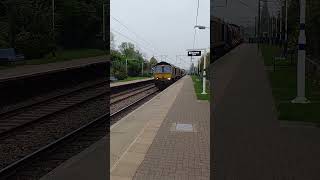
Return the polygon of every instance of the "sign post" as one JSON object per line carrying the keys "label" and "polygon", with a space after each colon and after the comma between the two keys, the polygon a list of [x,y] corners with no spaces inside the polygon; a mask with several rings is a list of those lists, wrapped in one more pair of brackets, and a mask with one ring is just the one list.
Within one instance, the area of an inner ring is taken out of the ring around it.
{"label": "sign post", "polygon": [[201,48],[203,49],[195,49],[187,50],[188,52],[188,56],[201,56],[201,51],[204,51],[204,57],[203,72],[203,90],[201,94],[207,94],[206,91],[206,48]]}

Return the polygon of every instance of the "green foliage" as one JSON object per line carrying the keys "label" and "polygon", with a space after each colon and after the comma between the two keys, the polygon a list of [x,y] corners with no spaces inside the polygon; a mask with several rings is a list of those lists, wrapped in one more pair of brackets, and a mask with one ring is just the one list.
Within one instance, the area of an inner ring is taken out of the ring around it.
{"label": "green foliage", "polygon": [[102,7],[106,0],[55,0],[55,26],[53,32],[52,21],[52,1],[44,0],[25,0],[13,1],[0,1],[0,47],[11,47],[16,48],[17,51],[23,53],[28,58],[37,58],[42,57],[58,47],[64,49],[78,49],[83,48],[90,49],[94,48],[99,49],[106,48],[102,40]]}
{"label": "green foliage", "polygon": [[18,34],[16,38],[16,46],[17,50],[23,53],[27,59],[38,58],[39,58],[45,55],[49,50],[49,38],[47,35],[35,34],[28,32],[22,32]]}
{"label": "green foliage", "polygon": [[125,60],[125,58],[120,52],[115,50],[111,50],[111,54],[110,52],[111,56],[111,61],[120,61],[124,62]]}
{"label": "green foliage", "polygon": [[151,68],[155,66],[158,62],[156,58],[154,57],[152,57],[149,62],[149,64]]}
{"label": "green foliage", "polygon": [[128,75],[131,76],[137,76],[141,75],[141,72],[142,64],[137,61],[131,60],[132,61],[128,61]]}
{"label": "green foliage", "polygon": [[126,70],[125,68],[125,64],[122,63],[118,61],[114,61],[113,63],[112,61],[111,71],[111,75],[112,75],[118,79],[118,80],[122,80],[127,78]]}
{"label": "green foliage", "polygon": [[65,1],[60,0],[58,3],[61,7],[57,9],[57,13],[59,18],[57,23],[60,25],[59,32],[60,33],[59,40],[65,47],[70,48],[81,48],[86,47],[93,44],[96,39],[96,35],[101,32],[102,16],[101,18],[102,6],[103,1],[100,0],[98,1],[71,0]]}
{"label": "green foliage", "polygon": [[205,100],[210,101],[210,90],[209,92],[210,88],[208,83],[207,82],[206,90],[207,94],[202,94],[201,95],[203,86],[202,83],[202,79],[199,77],[194,75],[190,76],[192,77],[193,82],[196,95],[198,100]]}
{"label": "green foliage", "polygon": [[[141,75],[142,69],[142,64],[144,61],[144,59],[142,54],[140,51],[136,50],[134,44],[133,44],[129,42],[123,42],[119,47],[119,51],[117,54],[114,50],[113,53],[115,55],[111,55],[112,59],[119,57],[119,53],[121,54],[124,59],[124,61],[127,60],[128,70],[128,75],[131,76],[137,76]],[[144,69],[147,67],[144,62]]]}
{"label": "green foliage", "polygon": [[129,42],[123,42],[119,47],[120,52],[126,57],[129,58],[135,58],[137,54],[136,53],[134,44],[133,44]]}
{"label": "green foliage", "polygon": [[111,75],[115,77],[119,80],[123,80],[123,79],[127,78],[126,68],[125,65],[125,58],[119,51],[111,50],[111,59],[112,63],[111,70]]}
{"label": "green foliage", "polygon": [[143,77],[152,77],[153,74],[149,72],[144,72],[143,75]]}

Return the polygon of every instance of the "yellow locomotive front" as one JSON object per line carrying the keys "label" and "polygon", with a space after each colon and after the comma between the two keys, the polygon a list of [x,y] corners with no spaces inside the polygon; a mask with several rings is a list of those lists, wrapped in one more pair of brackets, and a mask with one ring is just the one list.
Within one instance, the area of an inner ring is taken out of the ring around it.
{"label": "yellow locomotive front", "polygon": [[175,78],[173,73],[173,66],[168,63],[164,62],[160,62],[153,68],[154,78],[156,86],[162,89],[163,88],[164,88],[173,82],[174,78]]}

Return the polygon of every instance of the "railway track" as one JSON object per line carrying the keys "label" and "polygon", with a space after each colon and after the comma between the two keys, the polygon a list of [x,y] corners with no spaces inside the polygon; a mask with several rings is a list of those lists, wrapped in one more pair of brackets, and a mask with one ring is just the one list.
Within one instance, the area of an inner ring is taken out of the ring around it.
{"label": "railway track", "polygon": [[[67,134],[46,145],[41,147],[36,150],[6,166],[0,170],[0,179],[38,179],[52,170],[66,160],[77,154],[92,144],[105,136],[108,130],[109,119],[124,113],[135,106],[139,106],[139,103],[143,103],[146,98],[150,97],[158,92],[158,89],[153,85],[148,84],[140,87],[133,88],[123,92],[111,94],[110,111],[107,110],[105,113]],[[69,103],[61,103],[61,106],[56,106],[60,109],[52,108],[43,112],[43,115],[37,113],[37,118],[44,118],[48,116],[49,111],[54,114],[64,110],[61,108],[72,108],[71,102],[76,102],[80,101],[76,98],[72,98],[74,100]],[[95,95],[91,94],[91,96],[86,96],[86,100],[83,99],[83,103],[87,100],[103,96],[104,91],[97,90]],[[3,135],[11,134],[9,132],[16,130],[18,125],[16,124],[15,128],[3,128]],[[20,113],[21,109],[18,110],[5,115],[11,117],[17,115],[21,115]],[[20,124],[22,126],[28,126],[28,124]],[[41,105],[36,103],[34,106]],[[28,111],[22,111],[23,113]],[[34,122],[40,119],[33,121]]]}
{"label": "railway track", "polygon": [[7,134],[19,128],[22,128],[30,124],[35,123],[50,116],[52,116],[59,112],[64,111],[80,104],[82,104],[102,96],[107,95],[108,91],[106,82],[103,82],[89,86],[83,87],[85,88],[80,89],[50,98],[43,101],[37,102],[27,106],[17,108],[0,114],[0,136],[4,136],[4,134]]}

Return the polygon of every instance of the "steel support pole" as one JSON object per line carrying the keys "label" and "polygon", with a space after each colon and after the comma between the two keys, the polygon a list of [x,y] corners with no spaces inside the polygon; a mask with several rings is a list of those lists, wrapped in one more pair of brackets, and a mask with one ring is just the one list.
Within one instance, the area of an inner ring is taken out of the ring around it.
{"label": "steel support pole", "polygon": [[305,49],[306,45],[305,26],[305,16],[306,4],[305,0],[300,0],[300,26],[299,41],[298,45],[299,47],[298,54],[297,73],[297,96],[293,101],[292,99],[292,103],[309,103],[308,99],[305,96],[305,59],[306,53]]}
{"label": "steel support pole", "polygon": [[261,34],[261,21],[260,12],[260,8],[261,4],[260,6],[261,0],[258,0],[258,51],[259,53],[259,48],[261,36],[260,32]]}
{"label": "steel support pole", "polygon": [[143,72],[144,62],[142,62],[142,78],[143,76]]}
{"label": "steel support pole", "polygon": [[203,71],[203,90],[201,94],[207,94],[206,91],[206,50],[204,50],[204,56]]}
{"label": "steel support pole", "polygon": [[53,57],[56,57],[56,52],[54,51],[56,51],[55,36],[55,0],[52,0],[52,34],[53,46],[54,46],[52,50],[52,53]]}
{"label": "steel support pole", "polygon": [[105,20],[105,4],[103,4],[103,41],[106,41],[106,33]]}
{"label": "steel support pole", "polygon": [[[281,3],[281,8],[280,8],[280,42],[282,42],[282,23],[283,21],[282,21],[282,3]],[[281,1],[282,2],[282,1]]]}
{"label": "steel support pole", "polygon": [[287,0],[285,0],[285,15],[286,13],[285,18],[285,40],[287,43],[288,34],[287,34],[288,20],[288,5]]}
{"label": "steel support pole", "polygon": [[126,74],[128,77],[128,65],[127,61],[128,61],[126,57],[126,65],[125,63],[126,67]]}
{"label": "steel support pole", "polygon": [[54,39],[55,25],[55,13],[54,15],[55,11],[55,0],[52,0],[52,25],[53,39]]}

